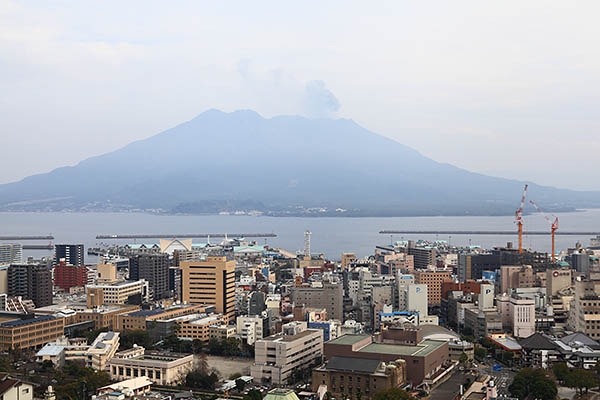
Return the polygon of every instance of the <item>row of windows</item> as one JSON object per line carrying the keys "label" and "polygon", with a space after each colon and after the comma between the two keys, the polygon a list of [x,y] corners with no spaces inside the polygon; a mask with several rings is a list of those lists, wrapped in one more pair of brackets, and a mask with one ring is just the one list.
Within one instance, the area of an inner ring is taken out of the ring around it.
{"label": "row of windows", "polygon": [[112,371],[113,375],[117,375],[117,369],[119,376],[135,377],[142,376],[146,376],[146,372],[149,379],[154,379],[152,378],[161,379],[161,371],[158,370],[156,371],[150,369],[146,370],[147,369],[142,369],[126,367],[119,367],[113,366]]}

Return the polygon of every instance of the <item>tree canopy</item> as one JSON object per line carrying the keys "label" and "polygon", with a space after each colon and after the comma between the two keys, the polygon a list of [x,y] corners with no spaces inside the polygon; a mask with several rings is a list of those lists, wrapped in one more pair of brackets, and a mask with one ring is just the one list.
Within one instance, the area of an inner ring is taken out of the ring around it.
{"label": "tree canopy", "polygon": [[515,376],[509,388],[510,394],[521,399],[531,399],[554,400],[557,394],[557,388],[555,382],[548,376],[544,370],[538,369],[522,368]]}

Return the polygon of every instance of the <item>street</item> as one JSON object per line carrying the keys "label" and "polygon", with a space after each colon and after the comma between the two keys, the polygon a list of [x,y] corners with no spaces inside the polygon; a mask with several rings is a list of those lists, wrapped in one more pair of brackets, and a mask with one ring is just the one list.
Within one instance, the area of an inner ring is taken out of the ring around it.
{"label": "street", "polygon": [[480,370],[485,374],[489,375],[494,381],[496,385],[497,389],[498,395],[509,395],[508,388],[512,381],[516,373],[503,366],[501,371],[495,371],[493,370],[494,361],[486,361],[487,362],[479,364]]}

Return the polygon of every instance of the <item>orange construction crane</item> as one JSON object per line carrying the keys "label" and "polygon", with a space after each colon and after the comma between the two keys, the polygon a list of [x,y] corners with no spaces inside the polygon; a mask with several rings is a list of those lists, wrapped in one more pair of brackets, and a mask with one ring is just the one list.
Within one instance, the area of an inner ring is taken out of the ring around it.
{"label": "orange construction crane", "polygon": [[516,211],[515,216],[515,222],[517,223],[518,227],[518,243],[519,253],[522,253],[523,249],[523,243],[522,239],[523,233],[523,225],[522,214],[525,202],[528,185],[526,184],[525,184],[520,205],[520,208]]}
{"label": "orange construction crane", "polygon": [[558,219],[555,215],[551,215],[555,218],[553,222],[533,201],[534,200],[530,200],[530,202],[543,217],[551,224],[552,246],[552,262],[555,262],[555,232],[558,228]]}

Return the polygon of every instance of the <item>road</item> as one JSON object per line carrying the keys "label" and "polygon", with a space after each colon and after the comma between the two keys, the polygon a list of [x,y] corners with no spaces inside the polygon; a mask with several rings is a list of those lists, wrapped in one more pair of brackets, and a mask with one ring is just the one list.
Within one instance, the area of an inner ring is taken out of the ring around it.
{"label": "road", "polygon": [[481,371],[486,374],[490,376],[494,381],[496,385],[497,389],[498,395],[509,395],[508,388],[512,381],[516,373],[511,371],[507,368],[503,366],[501,371],[494,371],[492,366],[496,364],[490,361],[486,361],[485,363],[479,365]]}

